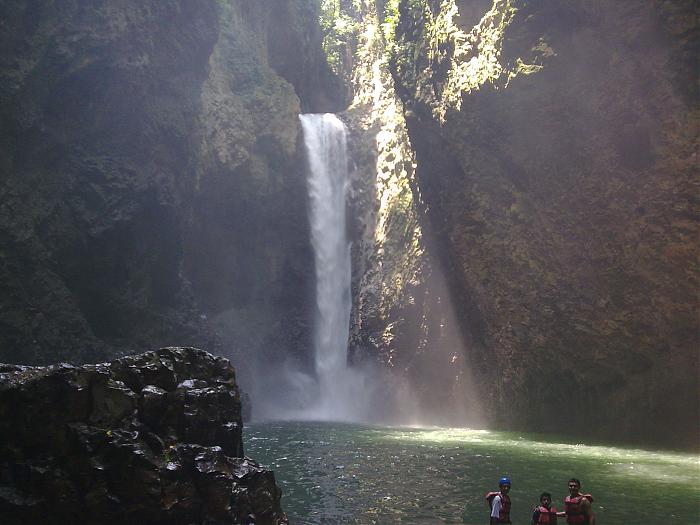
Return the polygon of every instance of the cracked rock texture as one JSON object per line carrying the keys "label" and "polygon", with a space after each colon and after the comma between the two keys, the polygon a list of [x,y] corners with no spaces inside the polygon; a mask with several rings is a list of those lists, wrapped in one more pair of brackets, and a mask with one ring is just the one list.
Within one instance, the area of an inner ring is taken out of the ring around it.
{"label": "cracked rock texture", "polygon": [[288,522],[280,507],[281,492],[275,483],[274,474],[243,455],[241,405],[234,369],[227,360],[193,348],[166,348],[106,363],[77,367],[66,364],[38,367],[0,364],[0,514],[7,525],[48,522],[59,524],[119,524],[128,523],[174,525],[196,523],[251,523],[275,525]]}

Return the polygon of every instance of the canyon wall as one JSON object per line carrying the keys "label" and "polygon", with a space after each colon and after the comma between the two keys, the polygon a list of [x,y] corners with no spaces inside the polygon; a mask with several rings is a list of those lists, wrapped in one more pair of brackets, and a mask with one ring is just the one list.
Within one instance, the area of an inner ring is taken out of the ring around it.
{"label": "canyon wall", "polygon": [[[693,2],[472,0],[344,0],[338,4],[355,24],[338,52],[341,78],[351,79],[352,101],[342,116],[350,127],[351,173],[350,226],[353,243],[353,301],[349,359],[376,361],[407,382],[418,413],[434,416],[432,422],[459,422],[678,446],[698,446],[698,177],[697,12]],[[29,364],[96,361],[141,349],[192,344],[232,358],[243,384],[290,359],[296,368],[309,370],[313,275],[298,112],[337,111],[347,107],[347,90],[328,69],[321,51],[318,2],[311,0],[182,0],[161,2],[63,0],[0,3],[0,361]]]}
{"label": "canyon wall", "polygon": [[322,55],[317,4],[312,0],[142,2],[63,0],[59,2],[5,2],[0,7],[1,72],[0,77],[0,287],[0,361],[29,364],[96,361],[138,349],[189,343],[237,358],[238,350],[302,353],[306,347],[313,289],[302,159],[298,145],[300,107],[309,110],[328,109],[338,104],[333,78]]}
{"label": "canyon wall", "polygon": [[581,1],[573,2],[498,0],[491,2],[401,0],[392,68],[416,158],[416,183],[423,203],[422,221],[431,228],[437,240],[432,254],[446,267],[459,318],[477,342],[468,351],[490,421],[497,426],[695,447],[698,433],[698,175],[697,14],[693,2]]}
{"label": "canyon wall", "polygon": [[393,25],[385,22],[392,15],[389,7],[372,0],[366,0],[347,12],[354,17],[356,37],[352,63],[344,64],[343,68],[352,71],[353,101],[343,115],[350,128],[351,174],[350,220],[353,243],[353,303],[349,349],[349,360],[355,364],[371,361],[380,363],[389,374],[382,380],[394,391],[385,395],[385,401],[399,404],[390,410],[390,415],[405,423],[478,425],[482,420],[471,379],[468,346],[472,343],[468,328],[457,321],[441,263],[432,254],[432,238],[430,225],[420,221],[421,200],[415,177],[415,160],[408,135],[402,102],[396,96],[389,65]]}

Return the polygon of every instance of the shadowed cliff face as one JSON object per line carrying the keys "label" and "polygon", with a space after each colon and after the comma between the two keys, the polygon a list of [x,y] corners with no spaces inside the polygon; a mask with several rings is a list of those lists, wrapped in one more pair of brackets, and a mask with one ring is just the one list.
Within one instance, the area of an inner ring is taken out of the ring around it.
{"label": "shadowed cliff face", "polygon": [[695,447],[698,428],[698,299],[697,99],[693,59],[699,46],[692,2],[524,2],[499,0],[483,7],[479,16],[465,10],[466,2],[449,2],[439,9],[436,3],[402,2],[393,67],[398,91],[405,105],[408,128],[417,161],[416,179],[425,203],[425,217],[438,237],[440,259],[448,266],[462,319],[485,349],[473,355],[496,425]]}
{"label": "shadowed cliff face", "polygon": [[0,351],[4,360],[31,363],[102,358],[114,350],[140,342],[145,344],[174,335],[191,341],[200,330],[178,268],[181,257],[181,209],[192,180],[188,172],[190,153],[188,134],[198,114],[196,94],[207,74],[206,63],[218,30],[218,18],[213,3],[198,7],[190,2],[179,2],[172,6],[123,6],[110,2],[14,2],[2,4],[2,64],[0,114],[2,121],[2,167],[0,227],[2,238],[2,317]]}
{"label": "shadowed cliff face", "polygon": [[[176,344],[196,344],[206,348],[246,346],[252,352],[266,344],[281,352],[306,345],[310,266],[303,176],[297,147],[299,95],[310,109],[324,97],[324,82],[331,82],[321,54],[315,3],[306,0],[253,2],[179,1],[167,3],[64,1],[58,2],[7,2],[0,5],[0,40],[2,44],[0,83],[0,287],[0,356],[4,361],[28,363],[99,360],[129,349]],[[299,93],[274,70],[283,62],[293,72],[303,72],[316,89],[313,96],[305,85],[297,86]],[[285,12],[290,22],[280,34],[272,27]],[[288,52],[298,42],[305,42],[300,52]]]}
{"label": "shadowed cliff face", "polygon": [[[303,159],[296,145],[300,138],[298,127],[300,103],[293,86],[277,74],[269,65],[270,39],[279,40],[272,27],[275,12],[285,4],[287,12],[293,10],[292,3],[231,3],[222,8],[222,32],[208,60],[208,78],[204,81],[200,95],[201,115],[194,136],[198,144],[195,152],[193,206],[186,230],[184,268],[191,282],[196,300],[228,348],[233,348],[235,361],[244,367],[243,376],[248,376],[248,357],[259,351],[267,361],[280,360],[287,351],[303,356],[308,346],[307,328],[313,297],[313,266],[308,232]],[[287,31],[290,36],[303,32],[303,26],[291,24]],[[309,25],[316,22],[309,12]],[[295,60],[305,60],[300,54]]]}

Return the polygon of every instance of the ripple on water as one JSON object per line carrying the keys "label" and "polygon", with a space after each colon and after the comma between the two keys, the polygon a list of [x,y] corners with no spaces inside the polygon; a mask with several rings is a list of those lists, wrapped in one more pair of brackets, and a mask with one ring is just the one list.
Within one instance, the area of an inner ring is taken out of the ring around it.
{"label": "ripple on water", "polygon": [[[700,461],[697,455],[656,452],[580,444],[554,443],[527,435],[468,429],[373,427],[343,424],[290,422],[251,425],[245,429],[246,453],[264,464],[273,465],[284,494],[282,503],[293,523],[306,525],[355,523],[360,524],[424,523],[429,524],[483,523],[488,510],[483,496],[502,474],[510,475],[514,483],[512,492],[514,523],[529,523],[530,512],[540,492],[546,490],[553,493],[555,502],[561,502],[566,492],[566,480],[573,475],[583,480],[584,490],[595,494],[594,508],[601,522],[608,525],[625,524],[643,507],[646,522],[683,525],[700,523],[700,489]],[[695,505],[677,505],[680,497],[696,501]]]}

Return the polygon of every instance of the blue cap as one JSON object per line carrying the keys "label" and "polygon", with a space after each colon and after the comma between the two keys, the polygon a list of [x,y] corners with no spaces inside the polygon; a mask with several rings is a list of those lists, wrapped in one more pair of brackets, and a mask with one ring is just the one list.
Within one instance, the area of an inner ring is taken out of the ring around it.
{"label": "blue cap", "polygon": [[509,478],[505,477],[504,477],[500,479],[498,484],[499,486],[504,485],[511,485],[511,482]]}

